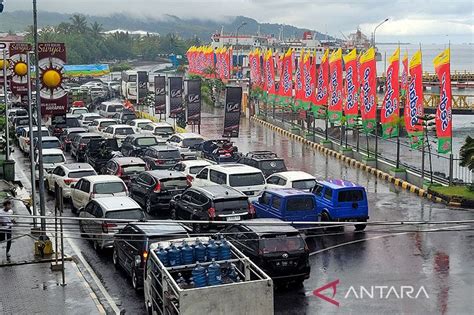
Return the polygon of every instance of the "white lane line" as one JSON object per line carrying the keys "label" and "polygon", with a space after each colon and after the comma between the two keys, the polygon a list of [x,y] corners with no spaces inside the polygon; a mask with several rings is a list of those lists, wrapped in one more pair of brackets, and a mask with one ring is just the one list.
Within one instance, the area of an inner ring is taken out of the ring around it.
{"label": "white lane line", "polygon": [[[89,273],[103,295],[113,310],[116,314],[120,314],[120,310],[113,299],[105,288],[102,283],[84,257],[79,249],[69,238],[71,236],[70,233],[65,233],[65,239],[76,255]],[[19,172],[20,172],[22,177],[30,184],[29,188],[31,194],[31,182],[29,178],[25,174],[21,168],[18,168]],[[39,193],[37,196],[39,197]],[[46,195],[46,188],[45,193]]]}

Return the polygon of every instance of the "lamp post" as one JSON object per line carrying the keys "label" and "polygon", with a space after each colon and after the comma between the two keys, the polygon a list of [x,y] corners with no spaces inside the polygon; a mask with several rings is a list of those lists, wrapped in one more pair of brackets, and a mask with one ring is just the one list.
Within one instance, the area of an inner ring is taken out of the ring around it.
{"label": "lamp post", "polygon": [[236,32],[236,40],[237,56],[237,66],[239,66],[239,56],[238,45],[238,41],[239,35],[238,37],[239,31],[243,26],[247,25],[247,22],[243,22],[237,27]]}
{"label": "lamp post", "polygon": [[375,49],[376,32],[377,29],[382,25],[390,19],[388,18],[385,19],[385,20],[380,23],[374,28],[373,35],[373,41],[372,45]]}

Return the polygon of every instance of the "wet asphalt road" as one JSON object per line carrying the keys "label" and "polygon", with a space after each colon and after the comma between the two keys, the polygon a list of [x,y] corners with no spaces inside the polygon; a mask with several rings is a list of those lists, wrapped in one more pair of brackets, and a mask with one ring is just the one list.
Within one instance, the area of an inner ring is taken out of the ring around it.
{"label": "wet asphalt road", "polygon": [[[308,237],[307,242],[313,254],[310,259],[312,268],[310,279],[306,280],[303,288],[278,289],[275,294],[275,314],[344,314],[348,313],[361,314],[401,313],[420,314],[470,314],[473,295],[474,273],[474,234],[470,229],[473,225],[458,225],[442,226],[426,225],[419,228],[402,226],[368,226],[365,232],[355,233],[353,227],[346,227],[345,231],[333,231]],[[248,120],[243,117],[240,137],[234,141],[242,153],[251,150],[271,150],[284,157],[289,169],[298,169],[311,173],[320,178],[344,178],[365,186],[368,192],[370,220],[374,221],[427,220],[474,220],[474,212],[470,210],[455,209],[433,203],[401,190],[359,170],[350,168],[333,158],[327,157],[299,143],[292,141]],[[127,314],[144,314],[143,296],[135,293],[125,273],[114,269],[109,252],[97,254],[88,241],[80,238],[70,238],[92,267],[109,293]],[[221,110],[207,109],[208,113],[203,114],[202,135],[211,138],[221,137],[223,118]],[[338,306],[313,295],[315,289],[337,280],[336,291],[333,298],[332,287],[320,293],[332,298]],[[27,163],[25,158],[18,158],[18,165],[27,174]],[[48,196],[47,208],[54,209],[53,198]],[[414,291],[411,298],[406,296],[411,286]],[[422,292],[415,298],[421,287],[426,293]],[[65,215],[71,215],[68,208]],[[404,295],[400,298],[402,286]]]}

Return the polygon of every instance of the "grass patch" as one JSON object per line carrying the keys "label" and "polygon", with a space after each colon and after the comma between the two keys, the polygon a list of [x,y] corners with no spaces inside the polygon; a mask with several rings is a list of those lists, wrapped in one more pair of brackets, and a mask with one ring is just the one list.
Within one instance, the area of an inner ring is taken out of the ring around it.
{"label": "grass patch", "polygon": [[444,195],[450,197],[458,197],[470,200],[474,200],[474,191],[470,191],[467,186],[452,186],[448,187],[442,186],[431,186],[429,189],[442,195]]}

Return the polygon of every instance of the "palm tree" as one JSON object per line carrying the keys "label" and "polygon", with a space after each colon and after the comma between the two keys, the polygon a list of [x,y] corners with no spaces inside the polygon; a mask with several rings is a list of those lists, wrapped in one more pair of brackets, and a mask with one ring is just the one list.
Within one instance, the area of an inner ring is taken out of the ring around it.
{"label": "palm tree", "polygon": [[470,171],[474,171],[474,139],[469,136],[467,136],[467,137],[464,144],[463,145],[460,149],[460,165],[464,167],[467,167]]}
{"label": "palm tree", "polygon": [[95,22],[90,24],[90,31],[92,36],[97,38],[101,36],[101,32],[102,33],[104,29],[103,30],[103,25],[95,21]]}
{"label": "palm tree", "polygon": [[83,34],[87,32],[88,30],[87,20],[85,16],[80,14],[74,14],[70,19],[72,25],[74,30],[78,33],[82,33]]}
{"label": "palm tree", "polygon": [[73,32],[73,28],[72,24],[65,22],[61,22],[61,23],[57,25],[55,29],[57,33],[64,34],[66,35],[71,33]]}

